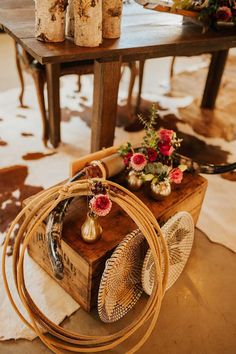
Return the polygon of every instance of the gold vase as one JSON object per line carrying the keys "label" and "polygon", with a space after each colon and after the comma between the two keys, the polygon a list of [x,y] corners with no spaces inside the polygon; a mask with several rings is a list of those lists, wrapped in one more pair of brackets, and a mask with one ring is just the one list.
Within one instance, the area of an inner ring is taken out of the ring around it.
{"label": "gold vase", "polygon": [[159,200],[159,201],[164,199],[168,196],[170,195],[171,191],[171,185],[170,183],[166,181],[161,181],[163,182],[155,183],[151,183],[150,187],[150,191],[152,198],[156,199],[154,200]]}
{"label": "gold vase", "polygon": [[98,221],[98,216],[92,213],[88,213],[85,221],[81,228],[81,236],[83,240],[87,243],[93,243],[97,241],[101,238],[102,232],[103,231],[101,226]]}
{"label": "gold vase", "polygon": [[144,182],[142,178],[141,177],[140,173],[134,171],[130,171],[127,177],[128,188],[133,191],[135,191],[139,190],[142,186]]}

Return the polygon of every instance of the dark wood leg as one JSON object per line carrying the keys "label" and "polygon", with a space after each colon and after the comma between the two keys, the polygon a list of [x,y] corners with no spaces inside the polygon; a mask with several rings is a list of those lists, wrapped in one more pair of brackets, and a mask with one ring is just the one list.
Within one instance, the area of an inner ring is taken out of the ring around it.
{"label": "dark wood leg", "polygon": [[223,50],[213,53],[212,56],[211,61],[206,82],[203,96],[201,104],[201,108],[214,109],[217,96],[220,86],[224,70],[228,55],[228,50]]}
{"label": "dark wood leg", "polygon": [[45,77],[45,73],[43,71],[34,69],[32,72],[33,77],[36,89],[37,97],[41,115],[42,121],[42,125],[43,129],[42,138],[45,145],[46,145],[49,138],[48,123],[45,105],[44,94]]}
{"label": "dark wood leg", "polygon": [[60,75],[60,64],[46,64],[47,91],[48,93],[48,113],[49,133],[50,141],[53,147],[57,148],[61,140],[60,131],[61,112],[60,111],[60,87],[59,83]]}
{"label": "dark wood leg", "polygon": [[173,78],[174,74],[174,68],[176,60],[176,59],[175,55],[172,59],[170,69],[170,83]]}
{"label": "dark wood leg", "polygon": [[136,62],[131,62],[130,64],[129,62],[130,75],[130,79],[128,92],[127,105],[128,110],[131,112],[132,102],[132,98],[133,90],[135,82],[136,77],[137,75],[137,71]]}
{"label": "dark wood leg", "polygon": [[136,114],[140,113],[141,98],[143,82],[144,68],[145,64],[145,60],[140,60],[139,63],[139,87],[137,99],[135,111]]}
{"label": "dark wood leg", "polygon": [[19,97],[20,107],[24,108],[26,107],[23,102],[24,92],[24,87],[25,89],[24,83],[24,79],[21,65],[18,53],[17,47],[17,43],[15,41],[15,52],[16,64],[18,75],[20,80],[21,90]]}
{"label": "dark wood leg", "polygon": [[81,76],[82,75],[78,75],[77,80],[77,90],[74,91],[80,93],[82,89]]}
{"label": "dark wood leg", "polygon": [[92,130],[91,145],[91,151],[93,152],[98,150],[104,147],[108,147],[113,145],[114,135],[116,123],[118,91],[121,73],[121,62],[119,61],[107,62],[95,61],[94,68],[94,88],[93,109],[92,122],[91,126]]}

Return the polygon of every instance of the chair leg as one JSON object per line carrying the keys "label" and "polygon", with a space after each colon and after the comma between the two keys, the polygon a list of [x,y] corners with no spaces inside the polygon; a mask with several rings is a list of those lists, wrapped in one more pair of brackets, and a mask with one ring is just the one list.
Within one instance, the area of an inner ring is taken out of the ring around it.
{"label": "chair leg", "polygon": [[170,95],[173,90],[173,82],[172,82],[174,77],[174,73],[175,65],[177,57],[175,56],[173,57],[172,58],[170,66],[169,79],[169,87],[168,89],[170,90],[168,92]]}
{"label": "chair leg", "polygon": [[128,109],[131,110],[132,104],[132,95],[135,82],[135,81],[137,74],[137,67],[136,62],[131,62],[129,63],[130,75],[130,79],[128,92],[127,105]]}
{"label": "chair leg", "polygon": [[25,87],[24,83],[24,79],[21,65],[17,49],[17,45],[15,41],[15,52],[16,66],[18,74],[20,80],[21,90],[19,97],[19,99],[20,107],[24,108],[26,107],[23,102],[24,92]]}
{"label": "chair leg", "polygon": [[120,81],[121,81],[125,72],[125,66],[127,66],[123,64],[121,68],[121,70]]}
{"label": "chair leg", "polygon": [[174,74],[174,68],[176,59],[175,55],[172,59],[171,63],[170,72],[170,83],[173,78]]}
{"label": "chair leg", "polygon": [[42,137],[44,144],[47,145],[47,142],[49,138],[48,124],[44,97],[44,88],[46,80],[44,72],[43,72],[39,70],[33,70],[33,72],[32,72],[35,85],[36,89],[37,97],[41,115],[43,132]]}
{"label": "chair leg", "polygon": [[135,110],[135,113],[138,114],[140,110],[141,100],[142,89],[143,83],[144,68],[145,64],[145,60],[140,60],[139,63],[139,87],[137,99]]}
{"label": "chair leg", "polygon": [[80,93],[82,89],[81,76],[82,75],[78,75],[77,84],[77,92]]}

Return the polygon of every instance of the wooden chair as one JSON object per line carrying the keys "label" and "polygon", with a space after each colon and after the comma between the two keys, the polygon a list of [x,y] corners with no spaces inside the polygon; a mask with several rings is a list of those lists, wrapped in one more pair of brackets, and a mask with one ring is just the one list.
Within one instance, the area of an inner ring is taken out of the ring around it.
{"label": "wooden chair", "polygon": [[[25,87],[24,82],[23,71],[28,72],[33,78],[36,90],[38,102],[41,114],[43,131],[42,136],[45,146],[49,138],[49,133],[47,117],[44,96],[44,89],[46,82],[46,74],[45,67],[39,63],[22,48],[19,44],[15,43],[16,64],[21,86],[21,91],[19,97],[20,106],[25,107],[23,99]],[[61,66],[60,76],[75,74],[78,75],[78,91],[82,90],[81,89],[81,76],[83,75],[92,74],[94,71],[94,63],[91,59],[91,61],[64,63]],[[132,95],[136,77],[139,75],[139,66],[135,61],[130,63],[124,63],[123,66],[127,66],[130,70],[130,78],[127,101],[127,107],[131,112],[131,105]],[[141,88],[140,93],[141,95]]]}

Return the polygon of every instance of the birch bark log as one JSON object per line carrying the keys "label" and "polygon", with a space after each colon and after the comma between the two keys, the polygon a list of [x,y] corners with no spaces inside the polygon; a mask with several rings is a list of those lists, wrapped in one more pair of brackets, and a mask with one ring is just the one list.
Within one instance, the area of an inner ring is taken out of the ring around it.
{"label": "birch bark log", "polygon": [[103,38],[113,39],[118,38],[120,37],[121,27],[121,21],[123,4],[123,0],[103,0]]}
{"label": "birch bark log", "polygon": [[68,0],[35,0],[35,35],[37,39],[42,41],[49,42],[60,42],[64,41],[65,37],[65,13],[68,2]]}
{"label": "birch bark log", "polygon": [[94,47],[99,46],[102,42],[102,0],[74,0],[74,8],[75,24],[74,41],[76,45],[87,47]]}
{"label": "birch bark log", "polygon": [[69,0],[69,1],[66,14],[66,36],[73,37],[74,37],[74,0]]}

